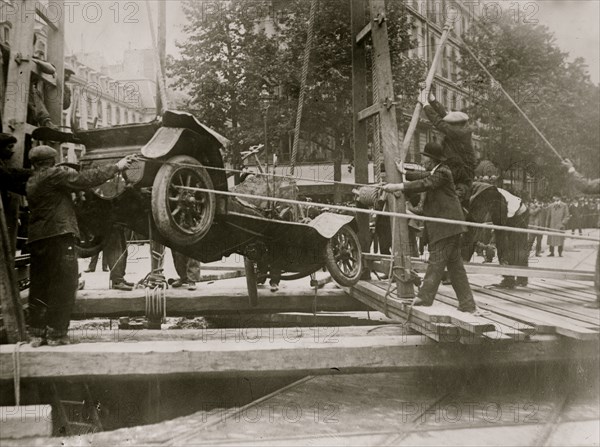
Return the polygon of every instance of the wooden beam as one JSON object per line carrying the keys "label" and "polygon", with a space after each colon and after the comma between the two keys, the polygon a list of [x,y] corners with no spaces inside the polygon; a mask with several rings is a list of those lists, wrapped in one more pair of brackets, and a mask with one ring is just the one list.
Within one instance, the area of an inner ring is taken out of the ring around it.
{"label": "wooden beam", "polygon": [[[352,48],[352,81],[353,115],[353,143],[355,183],[362,184],[368,184],[369,178],[368,139],[366,122],[358,120],[358,115],[360,111],[367,107],[367,83],[366,46],[354,44]],[[352,36],[356,36],[366,24],[366,0],[350,0]],[[362,246],[366,247],[370,244],[369,217],[365,214],[359,213],[356,217],[359,230],[359,238]]]}
{"label": "wooden beam", "polygon": [[[373,44],[374,65],[378,82],[378,98],[382,101],[394,101],[393,79],[386,19],[386,0],[370,0],[371,19],[378,22],[373,24],[371,35]],[[414,287],[410,279],[411,261],[410,259],[408,221],[404,219],[391,218],[392,238],[392,247],[395,265],[399,271],[394,272],[397,286],[396,294],[399,299],[410,299],[414,297]],[[402,183],[402,177],[396,167],[395,160],[402,157],[398,141],[399,134],[397,125],[396,108],[393,106],[389,108],[383,108],[379,115],[381,131],[381,144],[386,172],[386,180],[391,183]],[[397,197],[389,193],[388,198],[389,211],[402,213],[406,213],[406,203],[404,195]]]}
{"label": "wooden beam", "polygon": [[379,114],[382,110],[381,104],[377,103],[370,106],[362,110],[358,113],[358,120],[362,122],[363,121],[375,115]]}
{"label": "wooden beam", "polygon": [[[370,309],[346,294],[342,289],[320,289],[315,300],[314,290],[291,291],[284,289],[276,293],[260,289],[257,307],[249,307],[247,290],[241,288],[231,289],[219,288],[209,289],[202,287],[195,292],[171,289],[167,290],[166,312],[168,316],[190,316],[224,314],[249,313],[312,312],[313,310],[331,312],[358,311],[366,311]],[[128,292],[111,290],[85,290],[79,292],[72,315],[72,319],[85,319],[93,317],[128,316],[145,315],[145,292],[142,288]]]}
{"label": "wooden beam", "polygon": [[[282,332],[272,336],[272,327],[261,333],[253,328],[242,334],[243,338],[223,339],[219,330],[207,330],[205,339],[193,341],[142,341],[134,343],[83,343],[57,347],[38,347],[22,346],[18,360],[21,379],[59,377],[63,379],[84,376],[88,379],[110,376],[145,377],[158,375],[181,376],[198,376],[257,375],[286,373],[301,374],[336,374],[429,368],[470,368],[488,366],[513,366],[524,364],[598,358],[598,343],[573,342],[553,336],[535,336],[531,343],[487,343],[465,347],[457,344],[440,344],[419,335],[407,336],[398,331],[398,335],[386,334],[380,336],[374,328],[364,327],[362,335],[346,336],[342,328],[337,334],[316,336],[314,331],[283,328]],[[13,381],[14,376],[13,345],[0,345],[0,379]]]}
{"label": "wooden beam", "polygon": [[372,26],[371,22],[369,22],[357,33],[356,38],[356,44],[362,44],[364,40],[368,37],[371,32]]}

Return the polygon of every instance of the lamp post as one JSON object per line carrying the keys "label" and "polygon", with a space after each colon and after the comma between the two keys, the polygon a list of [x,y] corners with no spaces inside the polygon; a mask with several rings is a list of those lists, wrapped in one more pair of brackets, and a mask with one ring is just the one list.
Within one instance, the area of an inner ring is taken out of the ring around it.
{"label": "lamp post", "polygon": [[266,173],[270,172],[269,171],[269,160],[270,154],[269,150],[268,133],[268,111],[270,107],[271,103],[272,97],[269,93],[267,85],[263,83],[262,89],[260,95],[260,101],[262,106],[264,122],[264,143],[266,159]]}

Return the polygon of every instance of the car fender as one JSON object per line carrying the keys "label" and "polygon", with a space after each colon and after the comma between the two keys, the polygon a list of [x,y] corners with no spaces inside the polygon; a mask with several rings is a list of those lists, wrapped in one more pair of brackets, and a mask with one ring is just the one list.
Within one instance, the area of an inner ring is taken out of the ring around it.
{"label": "car fender", "polygon": [[323,237],[327,239],[331,238],[345,225],[351,223],[355,217],[346,215],[326,212],[324,212],[307,224],[314,229]]}

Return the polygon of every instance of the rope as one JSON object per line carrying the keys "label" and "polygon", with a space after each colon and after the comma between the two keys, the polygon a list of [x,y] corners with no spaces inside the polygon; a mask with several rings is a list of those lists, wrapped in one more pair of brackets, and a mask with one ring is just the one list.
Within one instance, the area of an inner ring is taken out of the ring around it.
{"label": "rope", "polygon": [[26,343],[22,341],[15,343],[13,349],[13,353],[12,357],[13,361],[13,378],[14,386],[15,402],[15,406],[20,406],[20,375],[21,377],[20,368],[20,347]]}
{"label": "rope", "polygon": [[[379,114],[376,114],[373,123],[373,148],[372,152],[373,154],[374,174],[375,182],[381,182],[381,139],[380,118]],[[371,56],[372,62],[372,68],[373,102],[375,104],[379,103],[379,84],[376,67],[376,61],[374,53],[373,51]]]}
{"label": "rope", "polygon": [[309,66],[310,68],[310,58],[314,37],[314,26],[318,4],[318,0],[311,0],[310,11],[308,26],[307,39],[304,53],[304,57],[301,76],[301,85],[298,104],[294,134],[293,146],[290,165],[290,171],[293,176],[297,157],[303,109],[306,94]]}
{"label": "rope", "polygon": [[489,229],[528,234],[537,234],[555,236],[560,236],[571,239],[590,241],[598,243],[598,239],[590,237],[573,235],[567,235],[561,232],[532,230],[489,224],[482,224],[474,222],[456,220],[424,216],[412,214],[364,209],[347,206],[326,204],[315,202],[307,202],[296,200],[280,198],[276,198],[233,192],[194,187],[176,186],[176,188],[193,191],[217,194],[234,197],[265,200],[304,206],[308,203],[315,207],[330,210],[344,211],[345,212],[369,214],[417,220],[425,222],[433,222],[477,228]]}
{"label": "rope", "polygon": [[[290,175],[279,175],[272,173],[269,174],[260,172],[252,172],[252,175],[263,176],[267,176],[285,179],[289,181],[303,180],[309,182],[329,184],[338,184],[348,186],[353,186],[364,187],[373,186],[373,184],[351,183],[332,180],[325,180],[314,178],[296,176],[292,177],[293,173]],[[200,166],[196,164],[182,163],[175,163],[149,158],[139,157],[145,162],[170,165],[177,166],[197,168]],[[249,173],[246,171],[226,168],[203,166],[206,170],[221,171],[229,173]]]}
{"label": "rope", "polygon": [[461,43],[474,60],[498,87],[501,91],[525,119],[548,146],[559,159],[561,161],[565,160],[560,154],[554,147],[546,138],[534,123],[530,119],[527,115],[508,93],[483,64],[480,60],[474,53],[471,49],[465,42],[461,40]]}

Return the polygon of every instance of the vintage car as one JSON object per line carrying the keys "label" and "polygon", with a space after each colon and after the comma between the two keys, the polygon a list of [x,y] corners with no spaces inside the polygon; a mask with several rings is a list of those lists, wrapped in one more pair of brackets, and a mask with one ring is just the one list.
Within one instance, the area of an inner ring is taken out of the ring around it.
{"label": "vintage car", "polygon": [[[187,113],[168,111],[154,122],[80,131],[71,137],[87,147],[80,161],[83,169],[115,162],[127,154],[139,154],[143,157],[123,174],[80,196],[77,201],[78,218],[83,235],[80,250],[85,258],[100,251],[103,236],[115,223],[123,225],[179,252],[203,262],[213,262],[235,253],[245,256],[250,289],[254,289],[254,265],[258,264],[263,269],[276,268],[284,273],[282,279],[300,278],[326,267],[339,285],[350,286],[357,282],[362,272],[361,249],[353,216],[324,212],[308,222],[286,221],[271,207],[252,200],[218,194],[218,191],[230,191],[221,151],[228,141]],[[256,189],[266,182],[278,183],[276,179],[258,176],[261,180],[241,184],[232,190],[241,193],[259,194]],[[198,191],[193,188],[207,189],[215,192]],[[281,191],[287,189],[279,184]]]}

